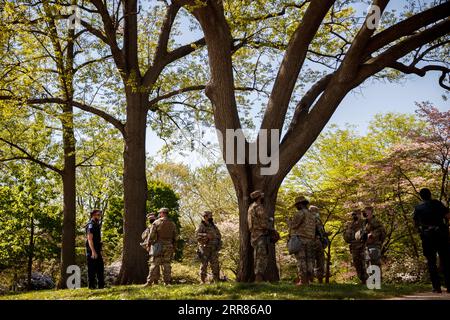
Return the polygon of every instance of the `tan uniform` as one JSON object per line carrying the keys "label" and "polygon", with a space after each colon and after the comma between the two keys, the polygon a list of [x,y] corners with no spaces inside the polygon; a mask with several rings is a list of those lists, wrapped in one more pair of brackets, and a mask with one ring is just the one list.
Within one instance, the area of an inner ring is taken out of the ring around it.
{"label": "tan uniform", "polygon": [[306,283],[312,279],[314,271],[314,242],[316,230],[316,219],[314,214],[307,209],[303,209],[296,212],[289,223],[289,235],[292,236],[296,235],[300,237],[302,245],[300,251],[295,254],[297,264],[298,274],[303,283]]}
{"label": "tan uniform", "polygon": [[201,280],[205,282],[207,274],[207,267],[209,263],[212,269],[213,277],[214,281],[218,281],[220,272],[219,259],[219,251],[221,248],[221,234],[219,230],[214,223],[202,221],[199,226],[196,232],[197,239],[198,243],[201,263],[200,272]]}
{"label": "tan uniform", "polygon": [[259,274],[263,275],[267,267],[268,261],[268,234],[270,226],[268,216],[264,208],[261,204],[255,202],[250,205],[248,212],[248,224],[251,235],[251,244],[254,249],[255,274]]}
{"label": "tan uniform", "polygon": [[367,247],[369,255],[371,265],[378,265],[381,269],[381,250],[382,244],[385,239],[386,231],[383,225],[379,221],[378,219],[372,216],[372,217],[369,221],[368,219],[365,221],[366,225],[366,230],[370,236],[367,241]]}
{"label": "tan uniform", "polygon": [[347,222],[344,234],[344,239],[350,246],[350,251],[352,255],[353,264],[356,270],[358,277],[361,282],[365,282],[368,276],[367,275],[365,257],[365,246],[364,242],[355,238],[355,234],[363,229],[363,222],[360,218],[356,221]]}
{"label": "tan uniform", "polygon": [[175,223],[167,218],[158,218],[152,225],[150,232],[150,244],[160,243],[162,246],[162,250],[160,254],[156,256],[152,256],[150,260],[150,269],[147,282],[152,283],[157,283],[159,279],[159,270],[161,265],[163,268],[163,274],[164,282],[167,284],[171,282],[171,262],[174,252],[175,244],[178,237]]}

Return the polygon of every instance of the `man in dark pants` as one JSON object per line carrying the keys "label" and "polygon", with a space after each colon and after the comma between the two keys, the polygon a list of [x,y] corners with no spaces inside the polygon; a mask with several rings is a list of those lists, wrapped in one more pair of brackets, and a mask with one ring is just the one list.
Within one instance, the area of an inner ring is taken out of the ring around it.
{"label": "man in dark pants", "polygon": [[438,271],[436,254],[438,254],[442,263],[445,282],[447,290],[450,294],[450,255],[448,247],[448,242],[449,234],[445,219],[449,220],[450,216],[449,210],[440,201],[432,199],[431,191],[427,188],[420,190],[420,195],[423,201],[422,203],[416,206],[414,213],[414,218],[415,224],[420,233],[422,241],[423,253],[427,260],[431,280],[433,288],[433,292],[437,293],[441,293],[441,284]]}
{"label": "man in dark pants", "polygon": [[102,214],[102,211],[98,210],[94,210],[90,213],[91,218],[86,226],[86,249],[88,272],[88,285],[90,289],[97,289],[97,281],[98,283],[98,288],[100,289],[104,288],[104,264],[101,251],[102,251],[101,238],[101,226],[100,222]]}

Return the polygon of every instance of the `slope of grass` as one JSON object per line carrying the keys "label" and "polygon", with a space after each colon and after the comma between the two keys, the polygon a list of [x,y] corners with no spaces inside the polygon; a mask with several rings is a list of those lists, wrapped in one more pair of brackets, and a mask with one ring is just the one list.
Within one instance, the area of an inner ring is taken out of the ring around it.
{"label": "slope of grass", "polygon": [[279,300],[316,299],[380,299],[404,295],[429,290],[429,286],[419,285],[384,285],[381,290],[368,290],[365,286],[348,284],[313,285],[309,287],[297,287],[290,283],[284,283],[272,284],[268,283],[260,284],[246,284],[229,282],[216,284],[202,285],[193,284],[189,285],[173,285],[169,286],[159,285],[147,288],[138,285],[124,286],[116,286],[100,290],[90,290],[85,288],[73,290],[58,290],[38,291],[0,296],[0,299],[12,299],[27,300],[31,299],[46,300],[88,300],[103,299],[110,300],[149,299],[153,300],[168,299],[182,300],[187,299],[197,300],[220,299],[242,299],[249,300],[256,299]]}

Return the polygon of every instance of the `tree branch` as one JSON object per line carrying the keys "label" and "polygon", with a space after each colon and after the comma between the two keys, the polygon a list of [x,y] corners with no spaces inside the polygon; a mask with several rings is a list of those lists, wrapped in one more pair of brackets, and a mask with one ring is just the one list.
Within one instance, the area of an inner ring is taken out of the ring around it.
{"label": "tree branch", "polygon": [[[179,12],[180,6],[175,3],[171,3],[168,7],[166,13],[160,32],[157,47],[155,51],[155,56],[154,60],[160,59],[167,54],[168,44],[173,24],[177,14]],[[153,65],[157,63],[154,62]]]}
{"label": "tree branch", "polygon": [[204,90],[206,86],[204,85],[198,85],[194,86],[191,86],[172,91],[168,93],[158,96],[155,98],[149,101],[148,105],[148,109],[152,111],[152,107],[158,103],[159,101],[170,98],[176,95],[192,91],[195,91]]}
{"label": "tree branch", "polygon": [[261,129],[280,129],[283,125],[288,107],[298,76],[303,65],[308,52],[309,46],[321,25],[322,22],[329,10],[335,2],[335,0],[327,0],[323,1],[314,1],[310,3],[306,11],[303,19],[295,31],[289,42],[278,72],[261,125]]}
{"label": "tree branch", "polygon": [[447,17],[450,10],[450,3],[449,1],[414,15],[404,20],[373,36],[365,50],[365,54],[366,56],[403,37],[411,35],[416,31],[431,24]]}
{"label": "tree branch", "polygon": [[[116,29],[105,5],[102,0],[91,0],[91,3],[95,6],[101,17],[103,24],[106,38],[106,42],[110,47],[114,60],[117,66],[121,71],[125,72],[129,71],[126,68],[126,62],[124,52],[119,47],[117,42],[116,33]],[[99,36],[95,32],[94,35]]]}
{"label": "tree branch", "polygon": [[[377,28],[369,26],[369,19],[373,18],[369,15],[373,14],[369,11],[359,31],[355,37],[347,53],[346,53],[342,63],[340,67],[340,71],[338,75],[338,80],[343,83],[349,82],[353,77],[359,67],[360,63],[362,63],[364,58],[364,53],[367,46],[372,36]],[[390,0],[373,0],[372,6],[378,7],[380,10],[380,14],[382,14]]]}
{"label": "tree branch", "polygon": [[28,160],[33,162],[41,166],[49,169],[61,175],[63,175],[63,171],[54,166],[44,162],[34,157],[28,152],[23,148],[18,145],[7,140],[1,137],[0,136],[0,140],[13,148],[21,152],[26,155],[23,157],[14,157],[6,159],[0,160],[0,161],[5,162],[3,161],[19,160],[23,159],[24,160]]}
{"label": "tree branch", "polygon": [[425,30],[408,37],[400,42],[392,46],[376,57],[367,60],[362,66],[358,75],[355,79],[357,84],[363,77],[365,79],[369,76],[377,73],[386,67],[388,67],[393,64],[399,59],[416,49],[441,37],[446,35],[450,29],[450,17]]}
{"label": "tree branch", "polygon": [[421,77],[425,76],[427,72],[432,71],[439,71],[442,73],[439,80],[439,83],[441,87],[447,90],[450,90],[450,86],[446,85],[444,82],[448,74],[450,74],[450,69],[444,66],[440,65],[429,65],[419,68],[413,65],[406,65],[399,62],[395,62],[387,66],[397,70],[403,73],[408,74],[415,74]]}
{"label": "tree branch", "polygon": [[[71,104],[81,110],[89,112],[98,116],[102,118],[109,123],[113,125],[125,136],[125,131],[124,124],[118,119],[113,116],[102,110],[80,102],[76,101],[70,101]],[[11,96],[0,96],[0,100],[12,100],[20,102],[31,105],[36,104],[54,103],[55,104],[64,104],[68,103],[64,99],[52,97],[43,98],[21,99],[17,97]]]}
{"label": "tree branch", "polygon": [[125,130],[125,125],[118,119],[113,116],[102,110],[83,103],[75,101],[72,101],[72,105],[77,108],[91,113],[96,115],[102,118],[106,121],[108,122],[118,129],[122,134],[124,136],[126,135]]}

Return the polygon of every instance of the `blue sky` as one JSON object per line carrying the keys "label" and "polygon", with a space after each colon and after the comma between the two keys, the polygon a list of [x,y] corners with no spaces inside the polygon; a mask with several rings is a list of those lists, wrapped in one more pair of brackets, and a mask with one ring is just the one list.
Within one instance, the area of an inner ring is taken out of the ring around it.
{"label": "blue sky", "polygon": [[[384,83],[378,82],[368,83],[361,87],[354,90],[348,94],[334,114],[327,127],[333,124],[344,126],[348,124],[354,125],[361,134],[365,133],[367,125],[373,118],[375,114],[392,112],[407,113],[414,113],[416,108],[415,102],[429,101],[442,111],[446,110],[450,110],[450,101],[444,101],[441,96],[447,92],[438,85],[439,73],[433,73],[421,78],[417,76],[408,76],[408,78],[400,83]],[[163,145],[163,141],[158,138],[152,131],[148,130],[147,135],[147,151],[150,156],[155,156]],[[186,164],[197,165],[191,161],[199,161],[196,156],[187,158],[176,158]]]}

